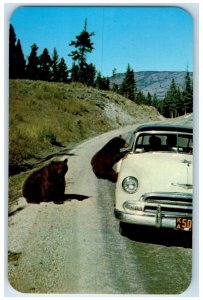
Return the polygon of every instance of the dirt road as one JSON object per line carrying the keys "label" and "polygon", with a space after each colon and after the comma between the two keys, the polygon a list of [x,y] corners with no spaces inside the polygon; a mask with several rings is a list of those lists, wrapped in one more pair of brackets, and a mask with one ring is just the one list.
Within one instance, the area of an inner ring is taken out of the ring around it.
{"label": "dirt road", "polygon": [[[119,233],[119,225],[113,214],[114,206],[114,184],[104,180],[98,180],[91,171],[90,160],[94,153],[99,149],[112,137],[116,135],[122,131],[113,131],[84,142],[74,149],[68,159],[67,187],[66,189],[67,201],[60,205],[52,203],[30,204],[20,211],[9,218],[9,233],[8,244],[9,256],[8,273],[9,281],[13,288],[23,293],[38,294],[150,294],[178,294],[184,292],[190,284],[192,268],[192,249],[186,245],[180,243],[180,236],[172,237],[170,246],[164,239],[156,238],[156,233],[152,231],[150,242],[147,235],[139,239],[122,237]],[[124,130],[128,131],[130,127]]]}

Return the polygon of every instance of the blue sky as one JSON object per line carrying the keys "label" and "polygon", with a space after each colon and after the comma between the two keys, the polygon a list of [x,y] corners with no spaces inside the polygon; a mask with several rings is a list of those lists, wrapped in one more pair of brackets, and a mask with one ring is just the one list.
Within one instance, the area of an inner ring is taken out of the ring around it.
{"label": "blue sky", "polygon": [[75,39],[76,35],[80,34],[84,27],[84,22],[87,18],[87,31],[96,33],[91,39],[95,48],[92,53],[88,55],[87,61],[95,64],[97,70],[101,72],[103,76],[111,76],[114,68],[119,72],[125,72],[128,64],[136,71],[184,71],[187,69],[193,72],[193,20],[190,14],[181,8],[173,6],[171,7],[155,7],[150,6],[142,7],[135,6],[127,7],[109,6],[99,7],[74,7],[69,6],[63,7],[57,6],[51,7],[47,7],[21,6],[11,14],[10,22],[14,27],[16,37],[20,39],[25,58],[30,54],[31,46],[35,42],[39,48],[38,53],[39,56],[46,47],[52,57],[54,48],[56,48],[59,56],[64,58],[70,70],[72,63],[72,59],[68,55],[74,48],[69,46],[70,42]]}

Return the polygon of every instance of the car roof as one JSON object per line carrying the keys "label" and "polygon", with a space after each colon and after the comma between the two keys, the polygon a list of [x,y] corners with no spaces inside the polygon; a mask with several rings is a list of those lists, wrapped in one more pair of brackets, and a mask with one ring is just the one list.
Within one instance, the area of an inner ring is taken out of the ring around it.
{"label": "car roof", "polygon": [[146,124],[138,126],[134,133],[146,131],[168,131],[181,132],[192,133],[193,131],[192,127],[191,126],[183,125],[176,125],[164,124],[160,124],[154,123],[156,124]]}

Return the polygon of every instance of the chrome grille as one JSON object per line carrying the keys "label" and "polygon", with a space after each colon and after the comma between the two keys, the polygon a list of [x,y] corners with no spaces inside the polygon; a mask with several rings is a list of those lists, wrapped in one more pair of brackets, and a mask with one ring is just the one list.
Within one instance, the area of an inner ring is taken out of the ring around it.
{"label": "chrome grille", "polygon": [[192,196],[191,194],[169,193],[149,193],[151,194],[146,194],[141,198],[144,202],[144,211],[150,213],[155,213],[159,207],[161,210],[161,214],[170,217],[179,217],[183,216],[192,217]]}

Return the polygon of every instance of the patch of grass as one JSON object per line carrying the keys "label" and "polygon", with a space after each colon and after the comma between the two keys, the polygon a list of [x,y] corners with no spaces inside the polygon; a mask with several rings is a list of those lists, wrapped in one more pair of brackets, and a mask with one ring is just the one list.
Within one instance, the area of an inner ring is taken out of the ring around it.
{"label": "patch of grass", "polygon": [[75,83],[70,85],[66,84],[24,80],[11,80],[9,90],[9,156],[10,164],[17,164],[33,157],[38,153],[42,153],[44,150],[48,151],[52,151],[53,147],[50,142],[53,139],[64,145],[68,145],[68,143],[87,138],[91,134],[103,132],[109,129],[108,121],[101,114],[98,108],[90,101],[86,100],[89,96],[87,91],[95,89],[89,89],[80,84]]}
{"label": "patch of grass", "polygon": [[25,179],[28,175],[30,173],[24,172],[26,173],[21,173],[14,176],[10,176],[9,179],[9,190],[8,190],[10,202],[11,202],[12,199],[12,203],[13,202],[22,195],[22,186]]}
{"label": "patch of grass", "polygon": [[53,129],[48,128],[44,128],[39,134],[39,141],[44,142],[46,140],[50,141],[48,142],[56,141],[56,137],[52,130]]}

